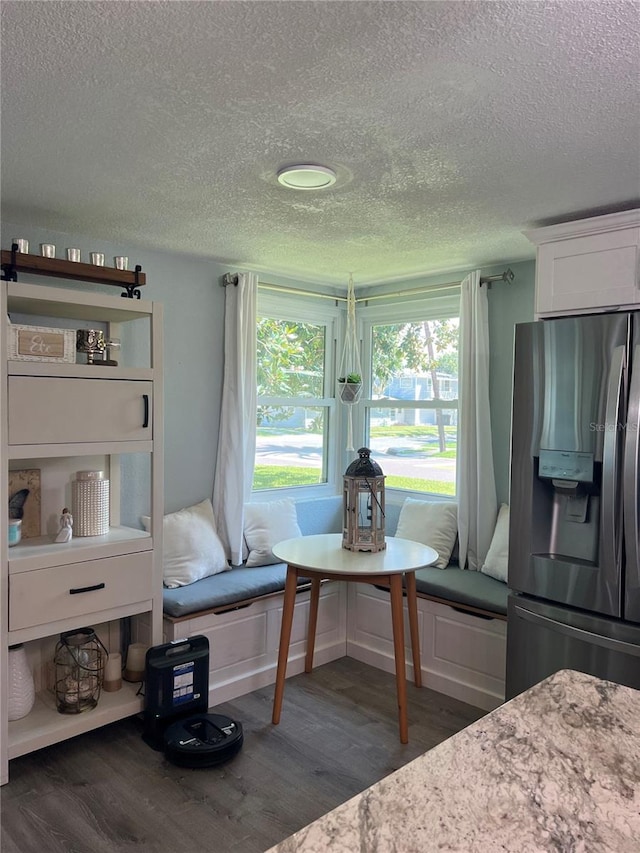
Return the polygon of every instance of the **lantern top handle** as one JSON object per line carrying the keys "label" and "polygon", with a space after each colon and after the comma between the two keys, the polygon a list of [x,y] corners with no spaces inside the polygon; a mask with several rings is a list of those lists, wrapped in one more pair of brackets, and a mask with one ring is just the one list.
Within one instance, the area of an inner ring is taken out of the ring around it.
{"label": "lantern top handle", "polygon": [[370,459],[370,448],[362,447],[358,450],[359,458],[351,463],[345,472],[345,476],[362,477],[384,477],[383,473],[379,464]]}

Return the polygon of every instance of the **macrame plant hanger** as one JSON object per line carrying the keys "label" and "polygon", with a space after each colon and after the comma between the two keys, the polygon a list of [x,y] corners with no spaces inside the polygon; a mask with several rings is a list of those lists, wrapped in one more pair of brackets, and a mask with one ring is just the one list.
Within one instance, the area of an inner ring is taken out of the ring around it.
{"label": "macrame plant hanger", "polygon": [[356,332],[356,324],[355,309],[356,305],[354,287],[352,275],[349,275],[347,298],[347,318],[344,347],[340,364],[337,381],[339,398],[343,404],[347,406],[347,443],[346,450],[353,451],[352,407],[359,402],[362,392],[362,374],[359,345]]}

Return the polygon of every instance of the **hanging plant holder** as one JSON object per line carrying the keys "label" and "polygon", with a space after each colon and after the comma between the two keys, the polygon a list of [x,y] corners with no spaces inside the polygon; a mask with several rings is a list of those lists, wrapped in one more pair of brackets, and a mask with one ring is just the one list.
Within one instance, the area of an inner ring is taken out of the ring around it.
{"label": "hanging plant holder", "polygon": [[359,346],[356,331],[355,304],[355,297],[353,280],[350,274],[348,285],[347,300],[347,320],[344,345],[337,382],[337,391],[340,401],[348,407],[347,414],[347,450],[353,450],[352,407],[360,401],[362,394],[362,375]]}
{"label": "hanging plant holder", "polygon": [[352,405],[358,402],[361,396],[362,389],[362,385],[361,381],[347,380],[338,380],[339,392],[341,400],[344,404]]}

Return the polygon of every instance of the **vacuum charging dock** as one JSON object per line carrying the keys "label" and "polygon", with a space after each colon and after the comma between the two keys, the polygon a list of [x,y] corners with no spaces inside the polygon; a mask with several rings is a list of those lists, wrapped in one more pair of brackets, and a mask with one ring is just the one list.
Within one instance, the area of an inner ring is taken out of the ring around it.
{"label": "vacuum charging dock", "polygon": [[146,657],[144,720],[143,740],[155,750],[164,751],[167,759],[177,765],[195,768],[213,766],[229,760],[240,750],[243,742],[243,732],[241,724],[224,715],[208,713],[209,642],[205,636],[196,636],[149,648]]}

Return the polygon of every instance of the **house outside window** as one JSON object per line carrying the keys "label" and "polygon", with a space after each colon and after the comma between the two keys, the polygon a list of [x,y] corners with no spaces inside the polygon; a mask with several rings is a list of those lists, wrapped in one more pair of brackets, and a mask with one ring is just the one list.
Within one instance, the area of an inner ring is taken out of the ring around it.
{"label": "house outside window", "polygon": [[333,379],[335,355],[335,331],[337,312],[333,304],[315,304],[312,300],[281,295],[259,294],[257,325],[257,434],[253,491],[295,489],[298,494],[306,489],[335,491],[335,474],[333,464],[335,457],[335,400],[333,396]]}

